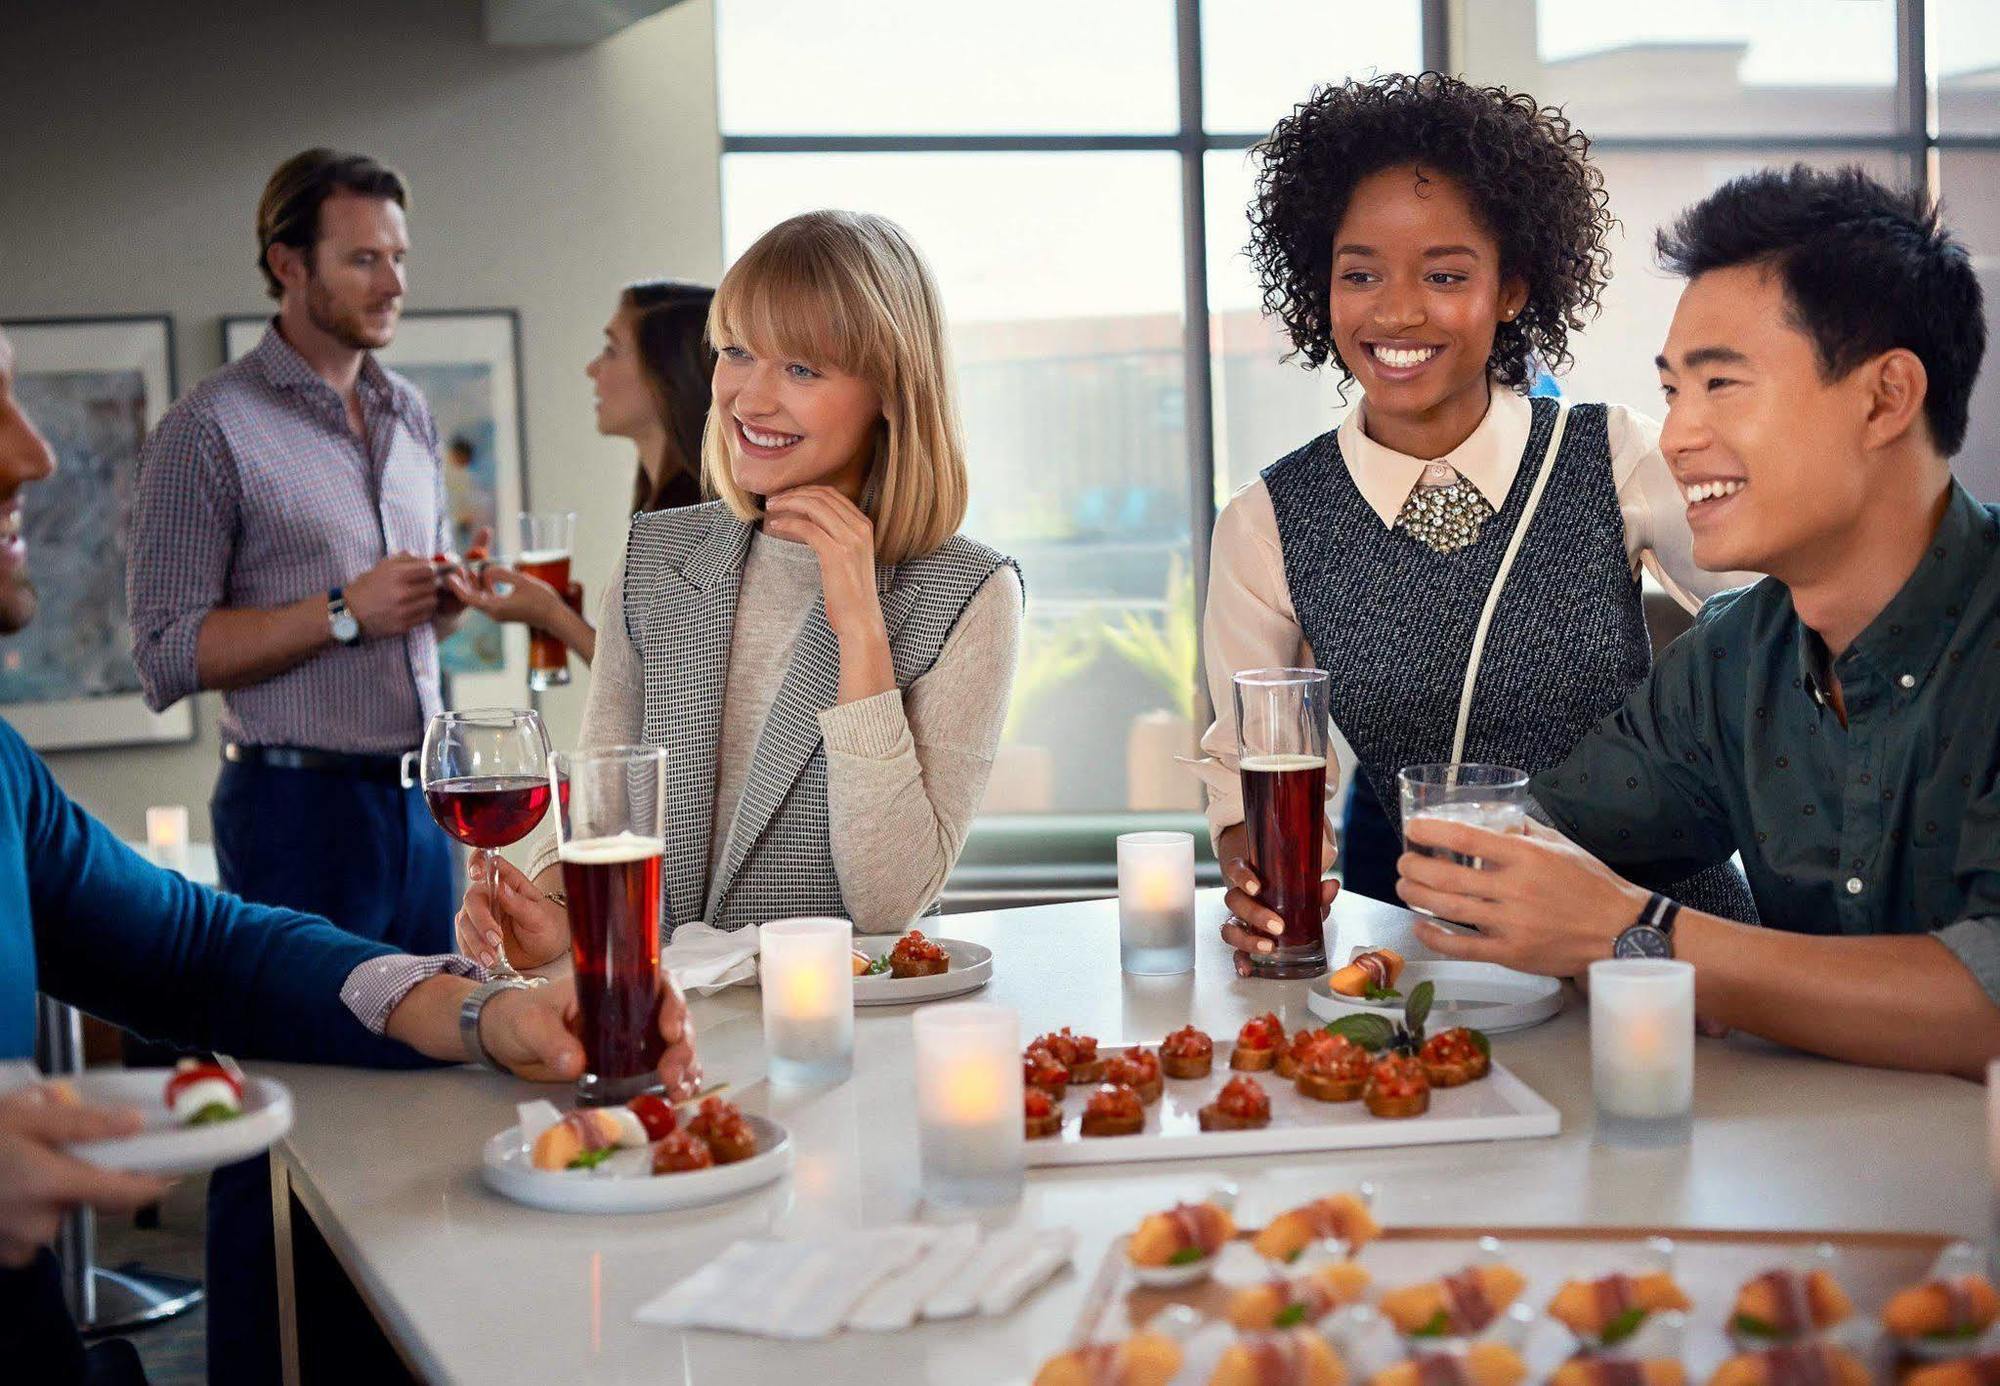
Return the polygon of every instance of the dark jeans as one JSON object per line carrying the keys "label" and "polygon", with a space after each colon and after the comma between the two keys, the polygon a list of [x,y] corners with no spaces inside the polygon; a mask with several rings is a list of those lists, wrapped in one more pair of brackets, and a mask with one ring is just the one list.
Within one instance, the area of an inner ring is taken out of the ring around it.
{"label": "dark jeans", "polygon": [[[449,841],[430,817],[419,789],[340,774],[224,762],[210,805],[221,887],[246,899],[323,916],[346,930],[422,955],[453,950],[454,882]],[[267,1161],[261,1156],[214,1171],[209,1188],[206,1258],[208,1360],[211,1386],[259,1386],[279,1378],[274,1242]]]}
{"label": "dark jeans", "polygon": [[46,1249],[27,1266],[19,1269],[0,1269],[0,1365],[0,1377],[47,1386],[145,1386],[146,1377],[136,1350],[124,1339],[112,1339],[84,1349],[63,1299],[58,1262]]}
{"label": "dark jeans", "polygon": [[1396,890],[1396,860],[1402,851],[1400,834],[1386,815],[1365,773],[1356,773],[1343,818],[1340,864],[1343,889],[1396,905],[1403,904]]}

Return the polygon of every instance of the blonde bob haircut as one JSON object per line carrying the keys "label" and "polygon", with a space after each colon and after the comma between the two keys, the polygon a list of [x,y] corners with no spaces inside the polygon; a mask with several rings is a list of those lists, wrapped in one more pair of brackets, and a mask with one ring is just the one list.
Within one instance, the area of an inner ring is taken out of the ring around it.
{"label": "blonde bob haircut", "polygon": [[[883,404],[873,458],[861,504],[873,524],[877,560],[894,564],[932,553],[958,532],[967,510],[968,480],[948,336],[936,283],[923,257],[898,225],[873,214],[824,209],[796,216],[768,230],[725,272],[711,305],[706,331],[715,349],[742,344],[756,356],[777,357],[857,377],[875,387]],[[702,440],[702,468],[707,487],[747,523],[761,517],[761,499],[737,486],[730,463],[730,444],[721,412],[711,408]]]}

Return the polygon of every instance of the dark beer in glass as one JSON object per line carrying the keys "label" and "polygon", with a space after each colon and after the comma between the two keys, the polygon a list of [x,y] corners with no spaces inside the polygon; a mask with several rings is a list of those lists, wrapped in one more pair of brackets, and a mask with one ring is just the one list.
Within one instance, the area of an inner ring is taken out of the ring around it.
{"label": "dark beer in glass", "polygon": [[1315,977],[1327,969],[1320,895],[1326,822],[1326,784],[1328,764],[1328,687],[1325,672],[1315,669],[1265,669],[1240,672],[1234,676],[1234,699],[1240,747],[1239,767],[1250,861],[1260,886],[1259,900],[1283,919],[1284,928],[1272,952],[1247,955],[1257,974],[1275,978]]}
{"label": "dark beer in glass", "polygon": [[[571,512],[520,514],[520,546],[516,566],[520,572],[549,584],[560,597],[567,598],[570,582],[571,560],[576,516]],[[562,640],[537,629],[530,629],[529,674],[530,689],[539,691],[569,683],[568,650]]]}

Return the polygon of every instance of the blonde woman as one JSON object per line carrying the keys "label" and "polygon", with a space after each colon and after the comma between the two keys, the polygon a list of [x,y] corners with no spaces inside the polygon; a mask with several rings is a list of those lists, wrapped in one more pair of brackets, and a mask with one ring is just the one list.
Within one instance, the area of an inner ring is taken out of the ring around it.
{"label": "blonde woman", "polygon": [[[698,918],[725,930],[801,913],[845,916],[864,932],[898,932],[931,906],[955,863],[995,755],[1016,663],[1023,593],[1014,561],[958,533],[969,489],[944,320],[930,269],[899,227],[877,216],[825,210],[796,217],[770,230],[728,271],[715,295],[707,330],[718,355],[702,449],[704,479],[718,501],[634,517],[622,570],[607,590],[581,745],[650,742],[669,750],[665,884],[672,925]],[[533,854],[535,880],[502,865],[497,915],[473,888],[458,919],[461,947],[485,961],[502,945],[519,966],[548,963],[568,945],[552,845]]]}

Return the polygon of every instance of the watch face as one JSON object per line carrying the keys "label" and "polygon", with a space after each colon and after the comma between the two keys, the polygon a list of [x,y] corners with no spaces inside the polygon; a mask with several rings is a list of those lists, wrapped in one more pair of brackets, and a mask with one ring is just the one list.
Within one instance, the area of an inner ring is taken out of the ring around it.
{"label": "watch face", "polygon": [[1614,958],[1671,959],[1673,955],[1670,939],[1661,931],[1649,925],[1636,925],[1623,931],[1615,940],[1613,954]]}
{"label": "watch face", "polygon": [[352,642],[359,636],[358,620],[350,611],[342,610],[333,616],[331,625],[334,637],[341,642]]}

